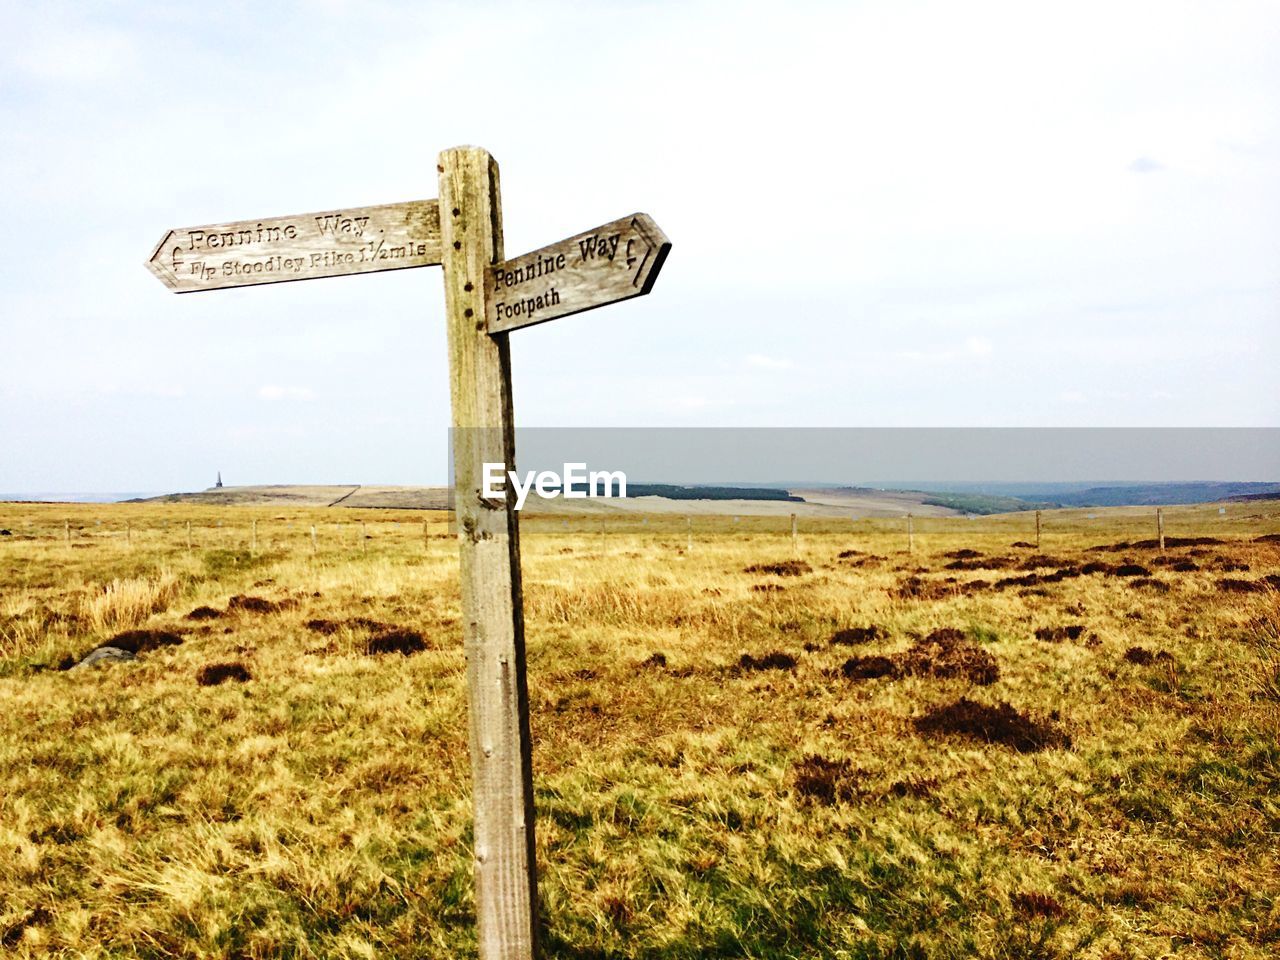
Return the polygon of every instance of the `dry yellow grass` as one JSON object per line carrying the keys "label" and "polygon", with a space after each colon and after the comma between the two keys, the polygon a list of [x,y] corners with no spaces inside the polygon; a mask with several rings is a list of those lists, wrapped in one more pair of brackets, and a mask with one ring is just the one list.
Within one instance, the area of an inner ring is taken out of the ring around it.
{"label": "dry yellow grass", "polygon": [[[1272,957],[1280,948],[1280,760],[1274,592],[1229,593],[1221,583],[1280,574],[1280,544],[1255,539],[1280,532],[1280,505],[1165,509],[1169,536],[1217,537],[1224,543],[1169,549],[1088,550],[1154,535],[1150,510],[1046,513],[1044,567],[1027,569],[1037,552],[1009,545],[1033,537],[1029,516],[917,520],[914,555],[898,521],[813,521],[801,530],[801,574],[747,573],[745,568],[793,559],[785,518],[697,519],[691,554],[682,517],[597,519],[527,518],[522,526],[542,911],[549,957]],[[0,506],[0,626],[0,949],[25,957],[462,957],[474,955],[465,692],[454,551],[439,513],[424,544],[421,512],[267,509],[154,506]],[[1071,742],[1030,751],[919,728],[928,711],[962,700],[1010,706]],[[858,681],[842,671],[852,656],[904,663],[919,639],[945,627],[999,665],[994,684],[916,670]],[[130,626],[181,633],[183,644],[144,651],[136,662],[57,670]],[[427,649],[407,656],[366,653],[379,624],[420,633]],[[239,663],[251,679],[200,686],[202,668]],[[1133,560],[1150,576],[1053,573]],[[831,642],[838,630],[876,626],[876,636],[854,646]],[[741,669],[772,654],[793,658],[793,668]],[[259,551],[249,553],[249,520],[257,518]],[[981,554],[949,570],[960,548]],[[1037,631],[1080,626],[1075,638]],[[220,615],[187,620],[202,605]]]}

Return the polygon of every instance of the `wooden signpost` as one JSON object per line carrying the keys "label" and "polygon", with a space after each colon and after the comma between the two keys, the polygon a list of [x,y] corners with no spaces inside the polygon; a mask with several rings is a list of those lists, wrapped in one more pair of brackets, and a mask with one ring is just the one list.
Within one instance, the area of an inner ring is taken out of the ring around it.
{"label": "wooden signpost", "polygon": [[487,960],[527,960],[537,953],[533,791],[518,527],[513,487],[507,486],[505,506],[482,497],[484,463],[504,463],[507,471],[516,470],[508,331],[646,294],[651,290],[671,245],[651,218],[639,212],[509,261],[504,256],[497,161],[481,148],[461,147],[441,152],[438,163],[439,199],[167,231],[146,265],[171,291],[184,292],[438,264],[443,266],[450,367],[456,524],[459,544],[464,639],[468,678],[470,746],[474,799],[474,862],[480,955]]}

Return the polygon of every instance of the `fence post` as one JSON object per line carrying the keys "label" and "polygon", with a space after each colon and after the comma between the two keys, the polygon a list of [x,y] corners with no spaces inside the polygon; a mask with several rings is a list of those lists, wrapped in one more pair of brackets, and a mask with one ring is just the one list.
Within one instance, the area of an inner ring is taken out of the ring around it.
{"label": "fence post", "polygon": [[691,555],[693,546],[692,535],[692,523],[691,516],[686,516],[687,528],[687,548],[686,553]]}
{"label": "fence post", "polygon": [[254,518],[251,522],[251,540],[250,549],[251,553],[256,551],[257,547],[257,520]]}
{"label": "fence post", "polygon": [[1157,507],[1156,511],[1157,529],[1160,553],[1165,554],[1165,541],[1164,524],[1162,508]]}
{"label": "fence post", "polygon": [[797,515],[794,513],[790,513],[790,522],[791,538],[793,550],[793,556],[799,557]]}
{"label": "fence post", "polygon": [[315,525],[310,525],[310,535],[313,555],[318,552],[318,544],[317,531]]}
{"label": "fence post", "polygon": [[913,553],[914,544],[913,523],[913,517],[911,513],[907,513],[906,518],[908,547],[907,550],[908,553]]}
{"label": "fence post", "polygon": [[186,548],[189,553],[192,548],[192,537],[191,522],[189,519],[186,523]]}
{"label": "fence post", "polygon": [[1036,533],[1036,548],[1038,551],[1041,547],[1041,511],[1037,509],[1035,513]]}

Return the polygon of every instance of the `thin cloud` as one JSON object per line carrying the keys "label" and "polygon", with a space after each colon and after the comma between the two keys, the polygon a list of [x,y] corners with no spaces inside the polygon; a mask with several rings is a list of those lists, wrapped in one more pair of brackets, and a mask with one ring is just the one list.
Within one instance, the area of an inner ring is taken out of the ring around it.
{"label": "thin cloud", "polygon": [[315,394],[313,390],[306,387],[277,385],[271,384],[260,387],[257,393],[260,398],[271,400],[287,400],[310,401],[315,399]]}

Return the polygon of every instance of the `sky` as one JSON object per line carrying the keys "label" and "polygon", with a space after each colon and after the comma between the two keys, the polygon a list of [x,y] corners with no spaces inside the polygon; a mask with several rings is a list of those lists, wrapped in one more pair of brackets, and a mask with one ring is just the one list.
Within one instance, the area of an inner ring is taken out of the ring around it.
{"label": "sky", "polygon": [[516,422],[523,427],[1278,427],[1280,410],[1280,5],[1268,3],[626,2],[21,3],[0,1],[0,218],[10,232],[0,263],[0,491],[191,490],[226,483],[443,483],[447,471],[448,385],[441,273],[429,268],[174,296],[143,265],[168,228],[436,197],[438,151],[461,143],[485,146],[500,163],[506,253],[510,257],[640,210],[652,215],[674,246],[651,295],[511,334]]}

